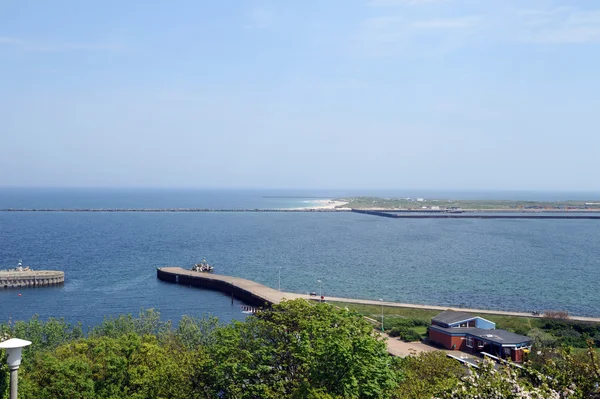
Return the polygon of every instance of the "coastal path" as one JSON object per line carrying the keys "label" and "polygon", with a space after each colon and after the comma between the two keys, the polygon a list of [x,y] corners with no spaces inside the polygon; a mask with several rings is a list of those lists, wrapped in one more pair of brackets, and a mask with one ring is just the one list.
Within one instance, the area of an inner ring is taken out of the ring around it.
{"label": "coastal path", "polygon": [[[284,300],[305,299],[303,300],[319,301],[318,297],[309,295],[279,291],[256,282],[242,278],[208,273],[195,272],[178,267],[163,267],[157,269],[157,276],[159,280],[219,291],[237,298],[253,306],[262,306],[266,304],[277,304]],[[457,311],[473,313],[479,315],[489,314],[516,317],[540,317],[544,315],[532,315],[531,313],[449,307],[445,306],[411,304],[373,300],[332,297],[326,297],[326,300],[335,302],[406,308],[443,311],[448,309]],[[388,352],[395,356],[406,356],[413,352],[419,353],[425,351],[435,350],[435,348],[418,342],[406,343],[382,334],[388,337],[387,344]],[[569,316],[569,319],[574,320],[600,323],[600,318],[575,316]]]}

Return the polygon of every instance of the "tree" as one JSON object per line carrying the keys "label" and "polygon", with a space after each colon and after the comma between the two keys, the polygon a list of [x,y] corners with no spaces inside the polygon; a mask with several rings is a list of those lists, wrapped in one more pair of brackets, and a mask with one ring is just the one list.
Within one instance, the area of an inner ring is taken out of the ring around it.
{"label": "tree", "polygon": [[466,376],[461,378],[455,388],[444,393],[441,397],[449,399],[477,399],[481,398],[512,399],[557,399],[561,398],[559,392],[550,388],[547,379],[543,375],[535,374],[535,386],[529,378],[521,376],[512,366],[501,366],[497,369],[494,362],[488,358],[479,363],[479,369],[469,368]]}
{"label": "tree", "polygon": [[405,357],[400,360],[398,365],[403,377],[395,393],[395,397],[405,399],[429,399],[437,395],[440,395],[457,385],[460,377],[465,376],[465,369],[460,363],[453,359],[447,357],[445,352],[441,351],[431,351]]}
{"label": "tree", "polygon": [[548,382],[551,387],[561,392],[567,392],[570,399],[595,399],[600,398],[600,363],[592,340],[587,340],[588,349],[584,352],[574,353],[572,349],[568,347],[562,347],[550,350],[545,349],[539,357],[545,361],[540,369],[541,374],[547,376]]}
{"label": "tree", "polygon": [[150,335],[141,336],[130,332],[117,338],[111,337],[101,337],[84,339],[60,346],[51,352],[40,352],[35,355],[31,366],[21,375],[20,394],[23,399],[77,398],[86,399],[98,398],[115,399],[124,397],[133,399],[152,398],[176,399],[199,398],[205,397],[203,385],[198,383],[198,368],[202,373],[206,355],[201,351],[187,351],[174,340],[161,345],[156,336]]}
{"label": "tree", "polygon": [[218,330],[216,336],[216,344],[209,349],[215,363],[216,393],[221,392],[228,398],[269,398],[296,397],[308,396],[308,392],[312,397],[369,398],[389,398],[397,383],[392,366],[393,360],[387,353],[385,344],[374,331],[371,325],[359,315],[323,304],[312,305],[302,300],[282,302],[244,322],[237,322]]}

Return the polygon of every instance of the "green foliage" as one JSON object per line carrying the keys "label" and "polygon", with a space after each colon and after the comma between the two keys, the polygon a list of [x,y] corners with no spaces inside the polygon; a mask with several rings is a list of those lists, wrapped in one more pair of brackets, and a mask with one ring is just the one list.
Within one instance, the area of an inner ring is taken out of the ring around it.
{"label": "green foliage", "polygon": [[548,384],[555,389],[561,391],[568,391],[570,394],[569,398],[575,399],[579,398],[581,399],[600,398],[600,364],[592,340],[588,340],[587,345],[587,351],[575,353],[568,347],[563,347],[556,349],[548,349],[542,350],[539,356],[543,361],[540,369],[541,373],[547,376]]}
{"label": "green foliage", "polygon": [[549,387],[547,378],[542,375],[536,373],[532,373],[528,376],[520,376],[516,369],[509,366],[502,366],[495,368],[493,362],[487,358],[479,364],[479,369],[475,369],[469,368],[467,376],[461,378],[454,388],[445,392],[441,397],[449,399],[497,398],[506,399],[557,399],[561,398],[559,392]]}
{"label": "green foliage", "polygon": [[203,365],[206,356],[200,352],[187,352],[173,342],[161,345],[156,337],[152,335],[139,336],[133,333],[128,333],[117,338],[111,337],[97,337],[84,339],[60,346],[54,352],[42,352],[35,355],[30,365],[22,377],[21,398],[124,398],[189,398],[202,397],[203,391],[202,386],[193,387],[193,375],[196,368]]}
{"label": "green foliage", "polygon": [[384,325],[386,329],[391,329],[395,327],[404,327],[408,328],[419,327],[428,327],[430,324],[430,320],[417,318],[395,317],[389,317],[386,319],[384,319]]}
{"label": "green foliage", "polygon": [[152,308],[146,310],[141,310],[137,318],[134,318],[130,315],[121,315],[117,317],[109,317],[104,319],[103,323],[93,328],[88,335],[91,337],[117,337],[131,333],[141,335],[151,334],[159,337],[171,331],[171,321],[164,322],[160,320],[160,313]]}
{"label": "green foliage", "polygon": [[[84,335],[82,329],[81,324],[74,325],[67,323],[62,319],[49,318],[45,323],[39,320],[39,317],[35,314],[29,322],[18,321],[12,325],[7,323],[0,326],[0,331],[3,331],[7,338],[13,337],[17,337],[28,340],[32,342],[32,347],[42,347],[52,349],[64,343],[81,338]],[[24,353],[27,354],[31,347],[27,347]]]}
{"label": "green foliage", "polygon": [[392,337],[398,337],[404,341],[408,342],[419,341],[421,340],[421,335],[413,329],[406,327],[395,327],[390,330],[389,335]]}
{"label": "green foliage", "polygon": [[[529,331],[540,349],[530,353],[530,362],[524,372],[513,369],[494,370],[484,364],[481,370],[465,376],[463,366],[439,352],[430,352],[401,359],[389,357],[384,342],[370,324],[357,313],[346,311],[324,304],[313,305],[299,300],[281,303],[244,321],[221,326],[216,319],[183,317],[176,328],[160,320],[160,314],[153,310],[142,311],[138,317],[124,316],[107,319],[84,337],[80,327],[54,318],[42,323],[36,316],[29,322],[0,324],[0,339],[18,336],[35,342],[25,351],[20,373],[20,398],[98,398],[102,399],[131,398],[297,398],[330,399],[363,398],[430,398],[434,397],[475,398],[599,398],[600,369],[591,338],[586,351],[553,347],[564,338],[579,339],[594,333],[595,326],[580,327],[567,321],[537,320],[553,331],[564,331],[559,338],[539,328]],[[424,327],[405,317],[393,330],[403,337]],[[5,362],[0,362],[0,399],[8,396],[8,371]]]}
{"label": "green foliage", "polygon": [[297,396],[302,392],[325,393],[334,397],[353,398],[387,398],[395,386],[395,376],[390,367],[392,360],[387,353],[384,341],[378,339],[371,325],[358,315],[335,308],[326,304],[311,305],[303,301],[289,301],[275,306],[270,310],[258,314],[244,323],[234,323],[217,331],[217,343],[210,353],[216,364],[217,385],[216,390],[225,392],[227,397],[238,398],[276,398]]}
{"label": "green foliage", "polygon": [[[109,318],[91,330],[85,339],[77,329],[61,321],[42,323],[36,317],[29,323],[1,326],[12,336],[18,330],[22,337],[36,340],[21,368],[20,379],[21,398],[187,398],[216,397],[223,394],[228,398],[278,398],[285,397],[334,399],[349,398],[389,398],[398,381],[392,367],[395,360],[388,355],[385,344],[360,315],[334,308],[326,304],[310,305],[304,301],[292,301],[278,305],[245,321],[221,327],[216,319],[199,319],[184,317],[176,328],[161,321],[159,313],[152,310],[142,311],[138,317],[124,316]],[[0,397],[6,394],[8,385],[0,379]]]}
{"label": "green foliage", "polygon": [[534,329],[530,330],[527,335],[533,340],[533,346],[537,349],[547,348],[552,347],[556,347],[557,343],[557,338],[551,334],[535,327]]}
{"label": "green foliage", "polygon": [[583,322],[571,320],[551,319],[545,319],[540,328],[557,338],[557,344],[559,344],[581,348],[587,348],[587,339],[593,339],[595,346],[600,346],[600,324],[596,323]]}
{"label": "green foliage", "polygon": [[395,397],[406,399],[429,399],[442,394],[456,386],[460,378],[465,374],[465,370],[461,364],[455,360],[447,357],[445,352],[439,351],[433,351],[431,352],[423,352],[416,356],[409,356],[400,360],[399,367],[404,377],[397,389]]}
{"label": "green foliage", "polygon": [[180,321],[175,332],[175,334],[187,350],[191,350],[212,345],[215,343],[215,332],[219,325],[218,317],[210,317],[200,319],[184,315]]}

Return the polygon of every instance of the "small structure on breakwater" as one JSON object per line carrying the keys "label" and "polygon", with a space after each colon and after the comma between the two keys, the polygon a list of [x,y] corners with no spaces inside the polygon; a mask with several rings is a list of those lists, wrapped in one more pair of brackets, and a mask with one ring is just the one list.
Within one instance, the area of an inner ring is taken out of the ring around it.
{"label": "small structure on breakwater", "polygon": [[5,270],[0,270],[0,289],[5,288],[37,287],[64,284],[64,272],[51,270],[34,270],[29,267],[23,267],[21,260],[15,269]]}

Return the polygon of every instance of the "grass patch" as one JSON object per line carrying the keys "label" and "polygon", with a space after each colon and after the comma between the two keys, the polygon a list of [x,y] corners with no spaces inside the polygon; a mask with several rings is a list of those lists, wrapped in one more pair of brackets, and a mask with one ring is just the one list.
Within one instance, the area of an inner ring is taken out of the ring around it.
{"label": "grass patch", "polygon": [[[430,321],[432,317],[440,313],[439,311],[410,308],[401,308],[397,307],[383,306],[384,322],[386,317],[397,317],[415,319],[425,319]],[[347,308],[350,310],[355,311],[361,314],[380,321],[381,319],[382,307],[378,305],[371,305],[347,303],[331,301],[326,301],[331,304],[342,308]]]}
{"label": "grass patch", "polygon": [[[507,316],[481,313],[477,313],[477,315],[496,323],[497,327],[503,329],[519,333],[531,330],[533,328],[541,328],[545,323],[545,319],[530,317]],[[437,310],[430,310],[414,308],[408,308],[384,306],[383,309],[385,327],[389,323],[391,327],[395,324],[394,320],[399,318],[425,320],[430,324],[431,319],[441,312]],[[379,321],[381,320],[381,306],[375,305],[355,304],[329,301],[331,304],[354,311]],[[390,319],[388,322],[386,318]]]}
{"label": "grass patch", "polygon": [[412,328],[414,331],[423,337],[425,337],[425,336],[427,332],[427,327],[416,327]]}

